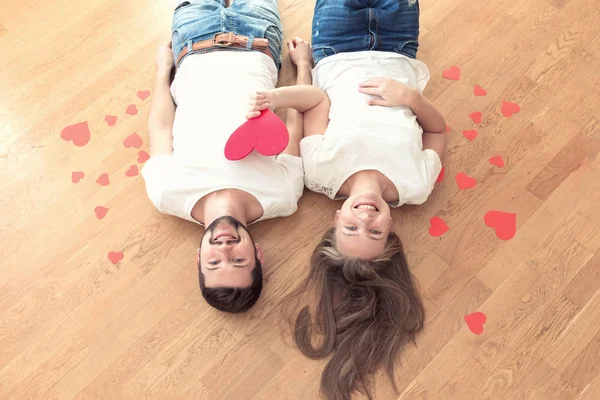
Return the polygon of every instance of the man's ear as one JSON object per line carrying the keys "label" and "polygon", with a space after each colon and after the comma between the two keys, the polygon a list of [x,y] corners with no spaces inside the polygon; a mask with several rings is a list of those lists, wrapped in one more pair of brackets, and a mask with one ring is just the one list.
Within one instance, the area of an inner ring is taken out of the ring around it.
{"label": "man's ear", "polygon": [[264,264],[264,255],[262,250],[259,244],[257,242],[255,245],[256,253],[256,255],[259,260],[262,263],[260,264]]}

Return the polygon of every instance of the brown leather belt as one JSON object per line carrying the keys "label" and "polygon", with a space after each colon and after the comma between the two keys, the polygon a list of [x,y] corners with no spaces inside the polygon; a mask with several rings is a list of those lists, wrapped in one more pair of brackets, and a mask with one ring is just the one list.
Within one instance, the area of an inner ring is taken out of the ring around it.
{"label": "brown leather belt", "polygon": [[[228,33],[218,33],[211,39],[206,40],[193,43],[192,47],[192,51],[196,51],[213,48],[246,48],[249,38],[245,36],[239,35],[230,32]],[[252,46],[252,49],[260,51],[272,58],[274,58],[268,47],[268,39],[264,38],[254,38]],[[178,56],[176,65],[178,65],[184,56],[189,53],[190,50],[187,45],[179,54]]]}

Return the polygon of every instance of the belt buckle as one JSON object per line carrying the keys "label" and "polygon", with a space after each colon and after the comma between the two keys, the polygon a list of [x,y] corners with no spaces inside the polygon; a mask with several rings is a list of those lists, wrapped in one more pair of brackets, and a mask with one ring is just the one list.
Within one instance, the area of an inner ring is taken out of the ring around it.
{"label": "belt buckle", "polygon": [[213,46],[218,47],[227,47],[232,45],[235,44],[235,37],[236,35],[234,33],[230,32],[228,34],[227,40],[223,41],[224,40],[218,41],[217,40],[217,36],[221,34],[222,34],[222,32],[214,35],[213,40]]}

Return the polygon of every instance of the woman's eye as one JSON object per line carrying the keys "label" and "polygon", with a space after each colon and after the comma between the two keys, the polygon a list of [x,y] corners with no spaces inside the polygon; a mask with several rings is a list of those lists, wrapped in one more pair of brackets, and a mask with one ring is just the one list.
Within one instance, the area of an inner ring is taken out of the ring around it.
{"label": "woman's eye", "polygon": [[244,260],[245,259],[239,258],[238,258],[233,261],[236,263],[242,263]]}
{"label": "woman's eye", "polygon": [[374,235],[378,235],[382,233],[381,231],[373,229],[372,231],[371,229],[371,233],[376,234]]}
{"label": "woman's eye", "polygon": [[213,265],[214,266],[218,264],[220,262],[218,261],[211,261],[210,260],[209,265]]}
{"label": "woman's eye", "polygon": [[352,226],[346,226],[345,228],[351,231],[357,230],[356,229],[356,227]]}

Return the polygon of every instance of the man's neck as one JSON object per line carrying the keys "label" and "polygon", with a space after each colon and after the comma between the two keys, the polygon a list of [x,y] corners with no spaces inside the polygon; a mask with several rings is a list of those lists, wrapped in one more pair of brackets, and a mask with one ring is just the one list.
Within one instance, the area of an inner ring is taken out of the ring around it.
{"label": "man's neck", "polygon": [[384,197],[383,196],[384,189],[381,182],[377,177],[374,171],[360,171],[352,176],[347,182],[349,189],[349,194],[350,196],[361,193],[369,192],[373,192],[380,196]]}
{"label": "man's neck", "polygon": [[222,191],[214,192],[206,196],[204,200],[203,209],[202,222],[207,226],[208,226],[217,219],[224,216],[229,216],[234,218],[247,227],[248,214],[247,203],[242,197],[237,191],[223,190]]}

